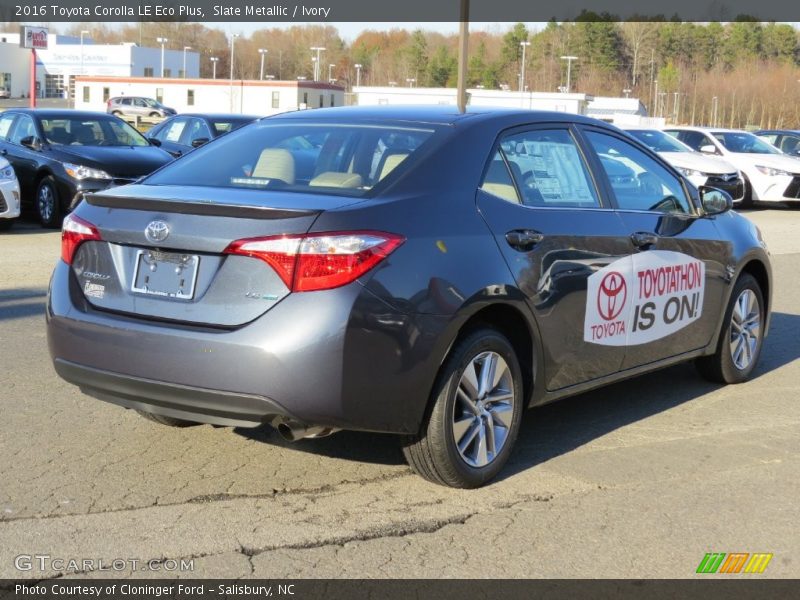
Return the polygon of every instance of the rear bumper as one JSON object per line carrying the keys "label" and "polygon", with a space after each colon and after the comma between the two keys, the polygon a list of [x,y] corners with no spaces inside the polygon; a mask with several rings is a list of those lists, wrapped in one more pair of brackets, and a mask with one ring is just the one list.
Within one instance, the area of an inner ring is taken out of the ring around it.
{"label": "rear bumper", "polygon": [[401,433],[417,432],[444,349],[442,335],[450,318],[425,315],[408,315],[391,308],[357,282],[334,290],[290,295],[254,321],[237,329],[218,330],[128,317],[95,309],[88,305],[69,266],[59,260],[52,277],[47,311],[49,350],[58,374],[93,396],[123,406],[193,421],[227,425],[256,426],[282,416],[306,424],[346,429]]}
{"label": "rear bumper", "polygon": [[298,420],[277,403],[266,397],[186,386],[157,381],[91,368],[61,359],[55,359],[54,366],[58,374],[66,381],[78,386],[87,395],[128,408],[191,421],[227,426],[253,427],[270,422],[279,417],[294,420]]}

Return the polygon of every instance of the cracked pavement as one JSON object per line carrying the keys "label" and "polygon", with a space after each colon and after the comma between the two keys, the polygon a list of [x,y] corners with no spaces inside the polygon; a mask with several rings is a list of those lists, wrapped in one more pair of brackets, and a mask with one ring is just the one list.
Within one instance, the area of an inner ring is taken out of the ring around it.
{"label": "cracked pavement", "polygon": [[[345,431],[324,439],[287,443],[269,428],[251,430],[204,426],[175,430],[141,419],[134,413],[87,397],[55,376],[47,352],[43,314],[48,277],[59,252],[59,235],[24,222],[0,237],[0,377],[3,405],[0,423],[0,578],[147,576],[298,578],[303,577],[692,577],[705,552],[773,552],[765,577],[800,577],[797,490],[800,473],[800,393],[800,282],[797,277],[799,211],[766,209],[746,213],[761,227],[772,252],[776,285],[773,324],[755,380],[725,389],[702,381],[689,364],[679,366],[527,412],[513,459],[496,482],[478,491],[456,491],[426,483],[404,466],[396,437]],[[47,570],[16,571],[13,558],[21,553],[66,558],[165,560],[193,559],[194,571],[179,573],[133,571],[81,573]]]}

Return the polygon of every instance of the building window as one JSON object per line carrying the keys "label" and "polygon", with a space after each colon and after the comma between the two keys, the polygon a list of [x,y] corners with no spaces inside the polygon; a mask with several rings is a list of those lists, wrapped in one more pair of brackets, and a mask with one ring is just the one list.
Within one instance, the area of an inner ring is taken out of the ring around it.
{"label": "building window", "polygon": [[172,77],[171,76],[171,69],[167,68],[166,67],[163,71],[163,77],[166,78]]}
{"label": "building window", "polygon": [[11,73],[0,73],[0,89],[4,89],[10,93],[11,89]]}
{"label": "building window", "polygon": [[90,102],[90,87],[88,86],[83,86],[83,102],[87,103]]}
{"label": "building window", "polygon": [[272,108],[275,109],[279,108],[280,92],[278,91],[273,91],[272,94]]}
{"label": "building window", "polygon": [[163,88],[156,88],[156,99],[159,103],[163,103]]}
{"label": "building window", "polygon": [[308,102],[308,93],[306,92],[304,92],[303,97],[303,103],[307,108]]}
{"label": "building window", "polygon": [[178,72],[178,77],[181,78],[185,78],[185,72],[183,69],[179,69]]}
{"label": "building window", "polygon": [[195,94],[194,90],[190,89],[191,90],[187,90],[187,105],[189,106],[193,106],[195,102]]}
{"label": "building window", "polygon": [[144,77],[154,77],[154,68],[152,67],[145,67],[144,70]]}
{"label": "building window", "polygon": [[323,94],[320,94],[319,99],[319,107],[322,108],[324,104],[324,98]]}
{"label": "building window", "polygon": [[330,107],[334,107],[335,103],[335,101],[334,94],[330,94]]}
{"label": "building window", "polygon": [[103,103],[108,102],[108,101],[110,97],[110,88],[104,86],[103,91]]}
{"label": "building window", "polygon": [[386,98],[379,98],[378,100],[378,104],[381,105],[388,105],[388,99]]}

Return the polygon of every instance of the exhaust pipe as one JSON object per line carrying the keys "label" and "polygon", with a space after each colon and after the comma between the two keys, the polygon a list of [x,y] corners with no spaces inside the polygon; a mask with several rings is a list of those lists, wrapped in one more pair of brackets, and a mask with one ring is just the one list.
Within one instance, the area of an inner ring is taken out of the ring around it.
{"label": "exhaust pipe", "polygon": [[326,437],[338,431],[336,428],[320,426],[311,426],[292,421],[285,420],[278,423],[277,430],[284,439],[292,442],[307,438],[319,438]]}

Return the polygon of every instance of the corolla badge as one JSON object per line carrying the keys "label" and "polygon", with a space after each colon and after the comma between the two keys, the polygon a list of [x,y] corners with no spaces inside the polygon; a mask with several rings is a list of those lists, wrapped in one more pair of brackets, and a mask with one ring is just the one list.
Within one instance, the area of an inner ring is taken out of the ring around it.
{"label": "corolla badge", "polygon": [[162,242],[169,236],[170,230],[168,224],[163,221],[157,220],[148,224],[145,230],[145,236],[150,242],[157,243]]}

